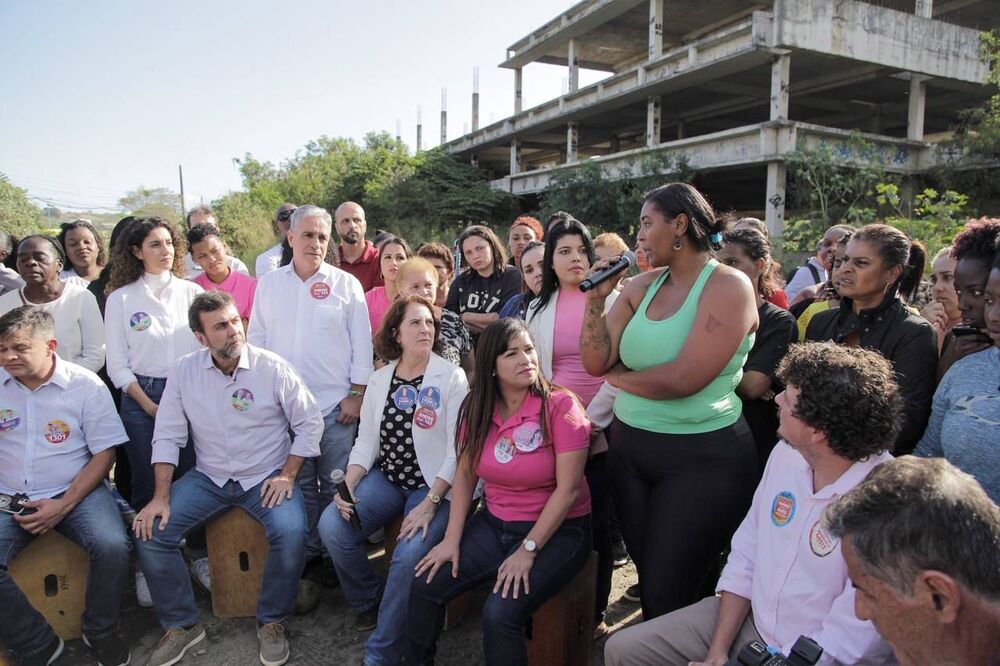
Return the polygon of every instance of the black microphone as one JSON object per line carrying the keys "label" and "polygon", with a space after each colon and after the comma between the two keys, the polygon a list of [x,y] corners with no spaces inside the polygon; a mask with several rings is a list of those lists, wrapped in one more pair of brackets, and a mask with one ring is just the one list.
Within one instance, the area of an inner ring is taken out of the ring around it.
{"label": "black microphone", "polygon": [[[355,501],[346,483],[344,471],[336,468],[331,474],[331,481],[336,487],[338,493],[341,499],[349,504],[354,505]],[[350,523],[355,531],[361,531],[361,526],[359,518],[356,509],[351,513]]]}
{"label": "black microphone", "polygon": [[599,272],[586,279],[580,284],[579,288],[581,292],[586,292],[601,284],[622,271],[634,266],[636,262],[636,258],[634,252],[627,251],[620,256],[618,261]]}

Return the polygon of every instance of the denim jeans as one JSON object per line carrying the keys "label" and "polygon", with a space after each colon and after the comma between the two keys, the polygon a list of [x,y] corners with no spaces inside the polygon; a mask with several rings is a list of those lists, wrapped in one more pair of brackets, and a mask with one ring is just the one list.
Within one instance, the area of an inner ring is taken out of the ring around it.
{"label": "denim jeans", "polygon": [[[477,512],[465,527],[460,545],[458,576],[453,578],[447,564],[439,570],[429,585],[424,577],[412,582],[407,624],[407,643],[404,663],[412,665],[434,664],[436,642],[442,630],[447,602],[460,594],[496,577],[496,572],[505,559],[518,548],[535,523],[530,521],[505,522],[490,514],[487,507]],[[572,580],[586,562],[592,549],[591,520],[589,516],[566,519],[536,556],[529,574],[530,595],[521,594],[515,600],[511,594],[505,599],[498,593],[490,593],[483,609],[483,650],[487,666],[527,664],[527,645],[524,633],[526,623],[534,612]]]}
{"label": "denim jeans", "polygon": [[[83,499],[54,529],[87,551],[90,560],[86,599],[86,608],[82,621],[83,634],[98,639],[111,634],[118,621],[122,597],[127,583],[130,542],[118,508],[107,485],[102,483]],[[20,527],[10,514],[0,512],[0,643],[23,657],[39,652],[54,638],[54,632],[42,615],[32,607],[23,593],[9,576],[7,568],[34,537]]]}
{"label": "denim jeans", "polygon": [[[137,511],[144,507],[152,498],[155,488],[154,475],[151,460],[154,420],[127,394],[123,393],[121,397],[121,418],[129,439],[125,449],[128,457],[131,474],[131,493],[130,502]],[[142,376],[137,376],[138,385],[154,403],[159,404],[167,379]],[[194,468],[195,458],[193,443],[189,439],[188,444],[180,450],[180,456],[174,476],[175,481],[190,469]]]}
{"label": "denim jeans", "polygon": [[355,611],[360,613],[371,609],[382,599],[376,628],[367,641],[364,662],[366,666],[399,664],[405,645],[405,628],[410,589],[416,564],[443,536],[447,526],[450,503],[442,501],[429,525],[426,540],[419,535],[407,540],[400,540],[395,547],[383,591],[381,581],[374,571],[367,556],[365,542],[367,537],[396,518],[406,515],[426,497],[429,490],[425,487],[415,490],[402,489],[389,481],[376,465],[360,482],[355,490],[356,508],[362,529],[356,532],[332,503],[325,509],[319,523],[319,533],[336,569],[345,597]]}
{"label": "denim jeans", "polygon": [[340,414],[340,407],[336,406],[332,412],[324,417],[324,431],[320,441],[320,456],[313,458],[307,458],[302,464],[298,477],[307,516],[308,533],[306,548],[308,556],[313,557],[323,555],[324,549],[317,528],[319,517],[332,501],[336,489],[330,481],[330,475],[336,468],[346,472],[349,456],[357,434],[357,424],[349,425],[340,424],[336,421]]}
{"label": "denim jeans", "polygon": [[263,573],[263,580],[256,616],[259,624],[281,622],[293,613],[297,595],[298,583],[304,562],[304,544],[306,531],[305,514],[301,496],[297,492],[277,506],[268,509],[262,506],[260,489],[263,482],[244,491],[238,482],[230,480],[221,488],[199,471],[193,469],[172,486],[170,501],[170,514],[167,527],[160,532],[160,519],[154,521],[152,538],[148,541],[136,540],[140,565],[146,577],[159,623],[166,629],[190,626],[198,621],[198,612],[189,575],[180,548],[180,542],[188,532],[233,507],[241,507],[263,526],[270,546]]}

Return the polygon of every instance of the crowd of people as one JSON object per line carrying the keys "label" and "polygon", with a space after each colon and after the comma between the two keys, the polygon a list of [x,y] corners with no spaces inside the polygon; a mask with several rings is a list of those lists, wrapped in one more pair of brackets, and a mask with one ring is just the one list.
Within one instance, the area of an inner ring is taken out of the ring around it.
{"label": "crowd of people", "polygon": [[[825,664],[1000,664],[1000,219],[972,219],[929,266],[923,243],[888,225],[831,226],[805,264],[783,277],[762,221],[718,215],[697,188],[676,183],[650,190],[639,213],[635,269],[598,279],[630,249],[624,239],[559,211],[546,221],[518,216],[503,238],[487,225],[469,225],[451,245],[369,233],[364,208],[346,201],[331,212],[314,205],[281,204],[273,216],[278,242],[255,258],[255,276],[230,252],[215,213],[203,207],[190,211],[182,228],[163,218],[126,216],[105,239],[86,219],[64,224],[59,236],[0,237],[0,640],[19,665],[53,664],[64,645],[6,571],[30,540],[53,529],[85,549],[91,561],[82,638],[104,666],[129,664],[131,642],[120,632],[120,608],[131,579],[140,606],[150,607],[165,632],[146,663],[168,666],[206,638],[192,584],[212,590],[204,527],[228,509],[240,507],[263,526],[269,546],[256,613],[260,663],[275,666],[289,661],[288,620],[315,605],[321,590],[339,584],[365,640],[364,664],[433,664],[448,602],[472,588],[491,586],[481,617],[486,664],[527,664],[526,628],[533,613],[574,578],[596,550],[593,639],[604,638],[614,567],[633,559],[638,577],[623,599],[640,603],[641,622],[614,632],[605,645],[606,664],[725,664],[750,640],[787,653],[802,635],[821,645]],[[399,536],[382,577],[367,553],[396,524]]]}

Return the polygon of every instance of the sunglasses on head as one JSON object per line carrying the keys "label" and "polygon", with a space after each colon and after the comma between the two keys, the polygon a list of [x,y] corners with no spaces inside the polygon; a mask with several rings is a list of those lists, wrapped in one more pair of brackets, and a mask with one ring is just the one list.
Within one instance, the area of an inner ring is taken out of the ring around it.
{"label": "sunglasses on head", "polygon": [[296,209],[290,209],[280,212],[277,216],[277,220],[284,222],[289,220],[293,214]]}

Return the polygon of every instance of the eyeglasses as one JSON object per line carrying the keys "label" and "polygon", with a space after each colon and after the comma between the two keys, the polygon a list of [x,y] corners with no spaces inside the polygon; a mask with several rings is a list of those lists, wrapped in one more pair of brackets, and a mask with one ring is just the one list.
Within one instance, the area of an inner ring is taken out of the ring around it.
{"label": "eyeglasses", "polygon": [[296,209],[290,209],[281,212],[277,214],[276,219],[279,221],[285,222],[289,220],[293,214]]}

